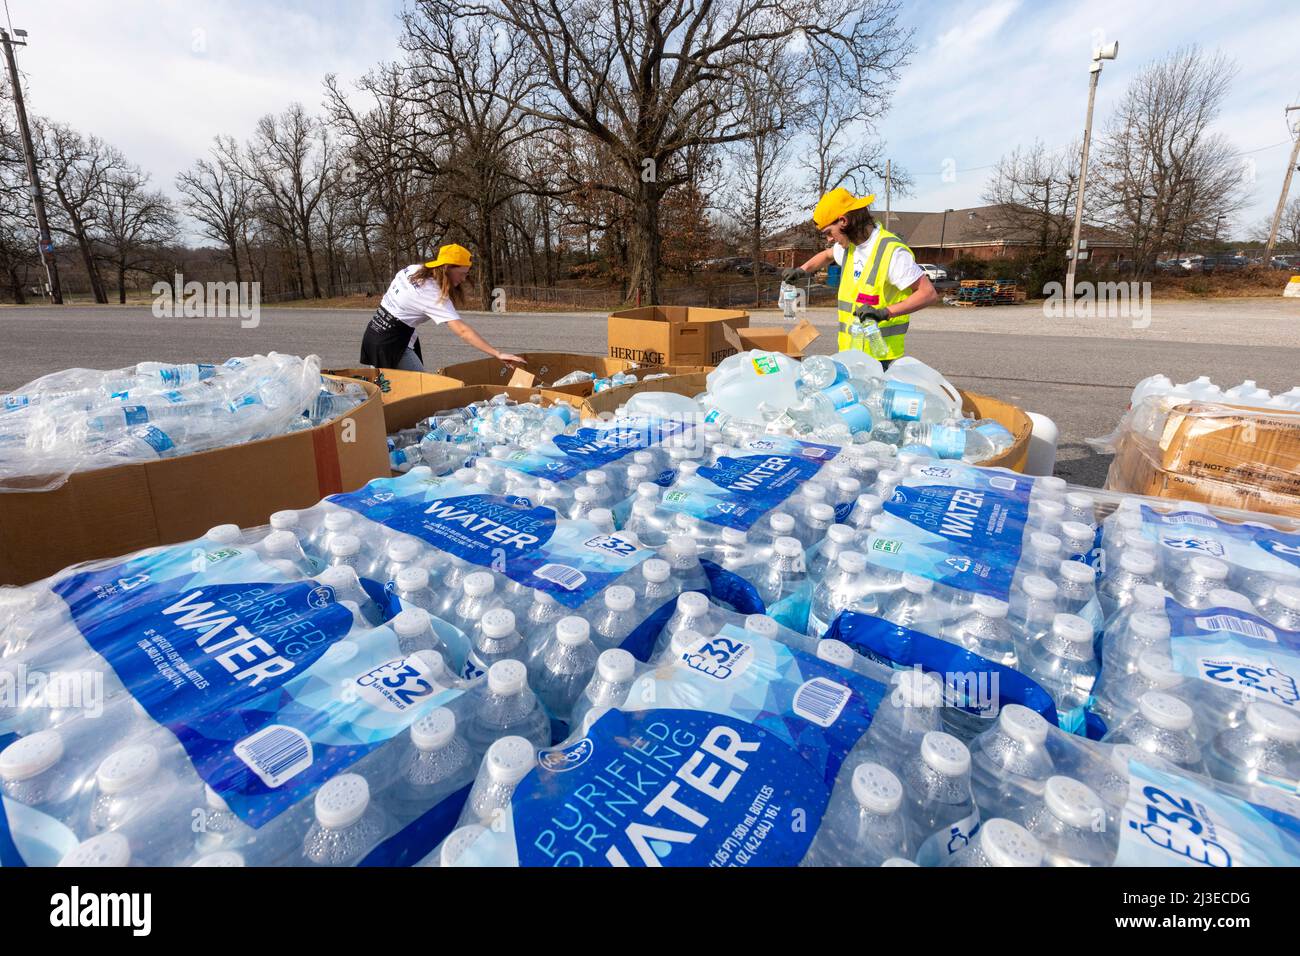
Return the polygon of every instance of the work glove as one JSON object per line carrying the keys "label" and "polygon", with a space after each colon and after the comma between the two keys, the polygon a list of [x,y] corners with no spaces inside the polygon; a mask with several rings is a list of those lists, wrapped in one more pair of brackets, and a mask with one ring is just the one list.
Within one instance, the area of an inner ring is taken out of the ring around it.
{"label": "work glove", "polygon": [[798,267],[784,269],[781,275],[782,282],[793,283],[808,278],[808,274],[806,270]]}
{"label": "work glove", "polygon": [[854,317],[861,322],[869,321],[882,322],[892,318],[886,309],[868,305],[864,303],[856,306],[853,312]]}

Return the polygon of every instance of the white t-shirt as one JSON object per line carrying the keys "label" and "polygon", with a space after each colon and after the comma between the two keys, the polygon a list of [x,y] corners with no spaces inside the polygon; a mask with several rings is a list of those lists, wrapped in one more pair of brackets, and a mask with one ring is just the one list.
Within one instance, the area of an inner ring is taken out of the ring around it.
{"label": "white t-shirt", "polygon": [[[901,246],[896,248],[892,254],[888,269],[888,282],[898,289],[909,289],[924,273],[916,263],[913,253],[905,247]],[[846,249],[837,243],[833,248],[833,255],[837,264],[843,266],[846,256]],[[858,247],[865,250],[870,248],[881,227],[876,226],[867,240]],[[855,261],[855,268],[863,264]]]}
{"label": "white t-shirt", "polygon": [[397,273],[381,300],[381,306],[396,318],[412,327],[412,334],[407,347],[413,349],[416,341],[415,327],[431,320],[439,324],[461,319],[451,299],[443,296],[436,280],[430,278],[420,285],[412,284],[411,275],[421,266],[417,265],[409,266]]}

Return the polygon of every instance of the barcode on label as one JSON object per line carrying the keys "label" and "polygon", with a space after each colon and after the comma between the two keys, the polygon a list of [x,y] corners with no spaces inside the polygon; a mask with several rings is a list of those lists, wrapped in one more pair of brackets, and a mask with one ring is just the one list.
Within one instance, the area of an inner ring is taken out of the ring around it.
{"label": "barcode on label", "polygon": [[818,677],[804,683],[795,694],[793,704],[794,713],[822,727],[830,727],[837,720],[851,696],[849,688],[825,678]]}
{"label": "barcode on label", "polygon": [[270,788],[276,788],[312,765],[313,759],[310,739],[298,729],[282,725],[273,725],[237,743],[233,752]]}
{"label": "barcode on label", "polygon": [[536,577],[541,580],[556,584],[565,589],[571,591],[581,587],[587,580],[586,575],[577,569],[566,565],[548,563],[543,565],[534,572]]}
{"label": "barcode on label", "polygon": [[1217,632],[1226,631],[1252,638],[1273,643],[1277,642],[1276,634],[1272,628],[1254,621],[1231,615],[1200,616],[1195,619],[1197,627],[1206,631]]}

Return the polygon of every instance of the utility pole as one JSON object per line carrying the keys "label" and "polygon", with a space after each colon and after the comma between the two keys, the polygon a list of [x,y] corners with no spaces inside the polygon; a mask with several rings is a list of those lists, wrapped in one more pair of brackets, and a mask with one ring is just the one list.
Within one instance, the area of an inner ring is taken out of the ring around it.
{"label": "utility pole", "polygon": [[[1285,175],[1281,194],[1275,211],[1263,261],[1264,268],[1271,268],[1272,256],[1281,219],[1289,192],[1293,175],[1300,160],[1300,125],[1296,129],[1295,141]],[[1300,111],[1300,105],[1287,107],[1284,114],[1289,118],[1291,111]]]}
{"label": "utility pole", "polygon": [[1077,264],[1080,254],[1080,244],[1084,197],[1095,97],[1102,66],[1102,59],[1115,59],[1118,51],[1118,43],[1114,42],[1094,51],[1090,71],[1089,94],[1082,148],[1079,184],[1077,193],[1072,242],[1065,287],[1065,299],[1073,303]]}
{"label": "utility pole", "polygon": [[891,212],[891,179],[892,169],[891,160],[887,159],[886,164],[885,181],[886,203],[886,208],[884,228],[889,231]]}
{"label": "utility pole", "polygon": [[[46,214],[44,199],[18,72],[13,47],[27,45],[25,40],[11,38],[7,30],[0,29],[0,41],[3,45],[9,73],[18,125],[23,144],[38,232],[38,251],[46,273],[48,293],[52,304],[63,304],[63,299],[57,265],[53,252],[53,244]],[[16,38],[26,37],[26,30],[14,30]]]}

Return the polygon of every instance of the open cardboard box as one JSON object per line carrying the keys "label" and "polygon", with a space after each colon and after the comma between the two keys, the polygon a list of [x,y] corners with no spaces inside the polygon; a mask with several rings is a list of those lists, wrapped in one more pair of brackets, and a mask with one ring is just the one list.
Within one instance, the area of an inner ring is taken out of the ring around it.
{"label": "open cardboard box", "polygon": [[370,382],[378,387],[382,400],[385,404],[415,395],[458,387],[463,383],[456,379],[438,374],[395,369],[380,369],[372,367],[354,367],[326,370],[324,374]]}
{"label": "open cardboard box", "polygon": [[677,306],[647,306],[611,313],[608,318],[608,354],[610,358],[628,360],[643,365],[687,365],[714,366],[727,356],[743,349],[728,334],[749,326],[749,314],[743,311]]}
{"label": "open cardboard box", "polygon": [[736,331],[736,351],[758,350],[783,353],[794,358],[803,358],[806,347],[820,336],[820,332],[804,318],[791,327],[751,327]]}
{"label": "open cardboard box", "polygon": [[454,388],[410,397],[401,401],[387,404],[382,408],[388,435],[413,426],[422,420],[436,413],[464,407],[476,402],[487,401],[500,394],[505,394],[518,403],[525,403],[540,395],[543,404],[566,403],[589,415],[585,400],[581,397],[554,390],[493,385],[476,385]]}
{"label": "open cardboard box", "polygon": [[339,418],[311,429],[179,457],[76,473],[54,490],[0,492],[0,584],[21,584],[43,578],[75,563],[126,554],[141,549],[191,540],[217,524],[234,523],[244,527],[263,525],[276,510],[309,508],[328,495],[358,489],[371,479],[390,474],[380,391],[373,383],[363,382],[368,399]]}
{"label": "open cardboard box", "polygon": [[459,382],[463,385],[496,385],[500,386],[552,388],[575,395],[592,395],[591,381],[556,387],[552,383],[576,371],[586,371],[598,378],[608,377],[617,372],[629,371],[635,363],[624,359],[615,359],[602,356],[547,352],[520,353],[527,363],[525,367],[518,368],[493,358],[488,358],[459,363],[440,369],[440,375]]}

